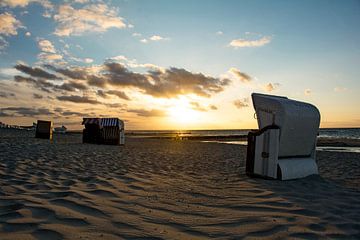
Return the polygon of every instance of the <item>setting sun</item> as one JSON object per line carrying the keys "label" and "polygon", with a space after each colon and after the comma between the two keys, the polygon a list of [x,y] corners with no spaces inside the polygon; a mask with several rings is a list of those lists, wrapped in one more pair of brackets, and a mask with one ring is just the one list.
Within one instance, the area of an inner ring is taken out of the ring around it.
{"label": "setting sun", "polygon": [[174,106],[170,107],[168,111],[170,119],[173,122],[185,124],[194,123],[198,121],[200,117],[200,113],[196,110],[192,109],[190,104],[187,100],[183,99],[181,99],[175,103]]}

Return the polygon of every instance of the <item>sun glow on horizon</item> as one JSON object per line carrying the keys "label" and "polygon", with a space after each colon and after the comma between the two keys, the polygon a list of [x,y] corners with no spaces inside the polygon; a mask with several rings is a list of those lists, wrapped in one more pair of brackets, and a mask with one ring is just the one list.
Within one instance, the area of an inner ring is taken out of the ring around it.
{"label": "sun glow on horizon", "polygon": [[176,101],[173,105],[173,106],[168,109],[168,113],[171,121],[173,122],[185,124],[190,124],[198,122],[200,118],[200,113],[197,111],[191,108],[190,104],[186,99],[182,98]]}

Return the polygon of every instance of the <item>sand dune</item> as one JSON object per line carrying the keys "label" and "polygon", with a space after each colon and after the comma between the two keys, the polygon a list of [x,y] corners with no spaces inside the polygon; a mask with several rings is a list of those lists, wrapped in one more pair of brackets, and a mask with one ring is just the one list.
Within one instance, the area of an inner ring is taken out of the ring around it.
{"label": "sand dune", "polygon": [[0,239],[204,239],[214,238],[225,239],[273,239],[290,238],[311,239],[334,238],[360,238],[360,167],[359,154],[351,153],[318,152],[318,159],[320,175],[294,181],[273,181],[248,178],[244,173],[246,147],[239,145],[232,145],[191,141],[174,141],[166,139],[134,139],[128,138],[125,147],[81,144],[81,135],[56,135],[53,142],[32,138],[32,133],[6,130],[0,133]]}

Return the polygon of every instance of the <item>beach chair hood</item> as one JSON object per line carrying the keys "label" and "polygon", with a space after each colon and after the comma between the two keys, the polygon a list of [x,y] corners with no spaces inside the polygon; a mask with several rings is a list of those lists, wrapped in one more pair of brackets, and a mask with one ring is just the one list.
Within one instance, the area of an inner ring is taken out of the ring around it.
{"label": "beach chair hood", "polygon": [[258,175],[272,178],[289,179],[299,178],[318,173],[317,165],[315,161],[316,143],[320,120],[320,114],[318,110],[315,106],[308,103],[292,100],[285,97],[254,93],[253,92],[252,97],[259,127],[259,131],[249,133],[248,138],[247,171],[248,175]]}

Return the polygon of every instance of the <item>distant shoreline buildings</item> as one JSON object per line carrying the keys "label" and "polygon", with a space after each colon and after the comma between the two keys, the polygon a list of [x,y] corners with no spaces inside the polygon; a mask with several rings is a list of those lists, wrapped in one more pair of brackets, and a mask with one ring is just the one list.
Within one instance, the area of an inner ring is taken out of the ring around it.
{"label": "distant shoreline buildings", "polygon": [[[1,122],[0,123],[0,129],[15,129],[22,130],[35,131],[37,126],[36,122],[29,126],[13,125],[8,124]],[[62,127],[57,127],[53,129],[53,132],[56,133],[66,133],[67,129],[65,126],[60,126]]]}

